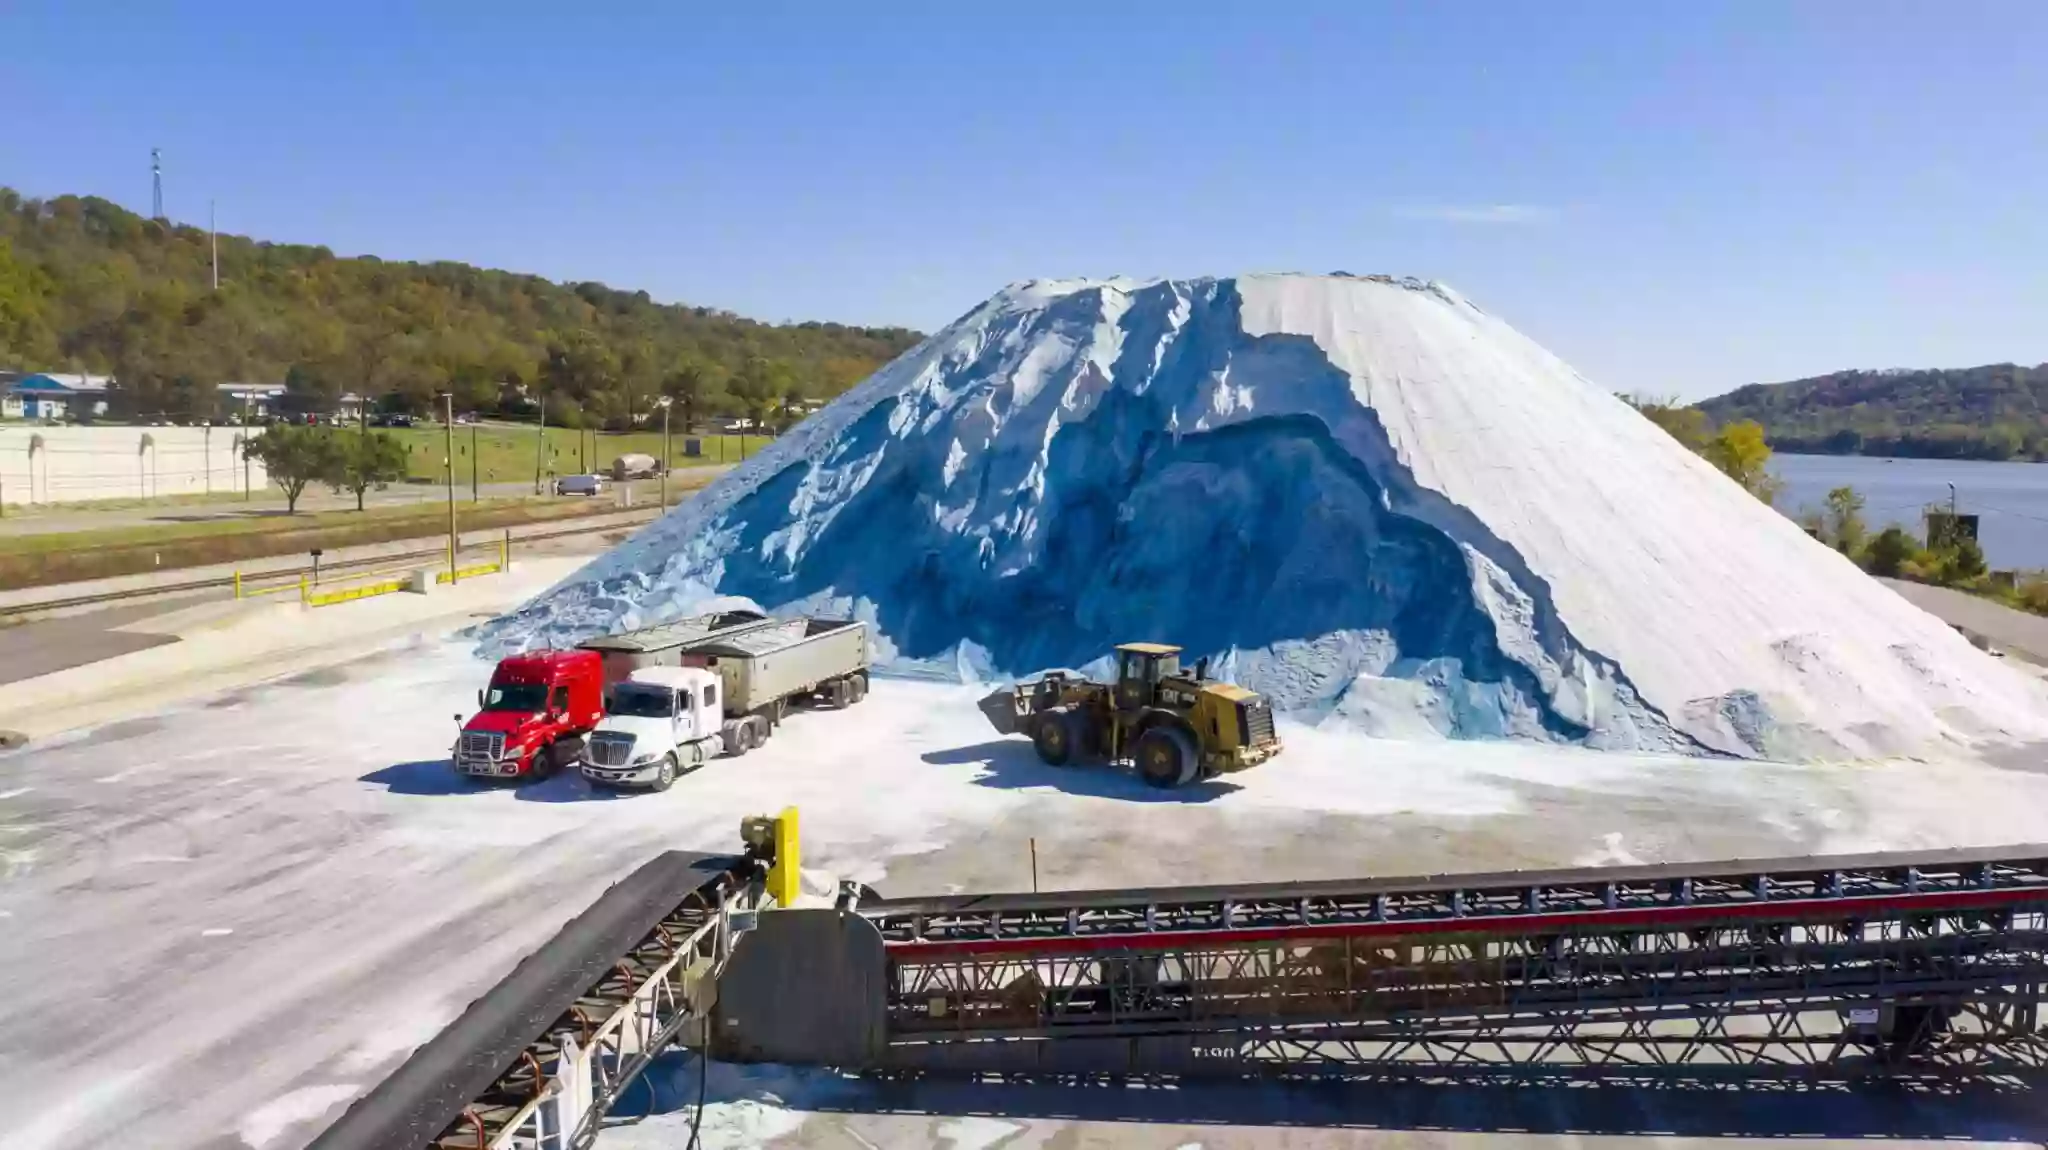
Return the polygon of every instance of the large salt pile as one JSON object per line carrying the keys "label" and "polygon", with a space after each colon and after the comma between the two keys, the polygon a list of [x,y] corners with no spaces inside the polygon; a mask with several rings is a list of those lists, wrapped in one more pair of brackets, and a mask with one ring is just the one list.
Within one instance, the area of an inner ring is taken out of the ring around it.
{"label": "large salt pile", "polygon": [[1385,733],[1531,737],[1603,746],[1801,758],[1913,753],[1976,741],[2048,738],[2048,699],[2040,683],[1993,660],[1761,504],[1597,385],[1443,286],[1382,277],[1264,275],[1178,281],[1037,281],[1004,291],[884,369],[692,501],[485,632],[487,650],[565,642],[690,611],[718,594],[778,609],[854,612],[877,623],[888,662],[991,678],[1090,663],[1118,640],[1176,641],[1296,714]]}

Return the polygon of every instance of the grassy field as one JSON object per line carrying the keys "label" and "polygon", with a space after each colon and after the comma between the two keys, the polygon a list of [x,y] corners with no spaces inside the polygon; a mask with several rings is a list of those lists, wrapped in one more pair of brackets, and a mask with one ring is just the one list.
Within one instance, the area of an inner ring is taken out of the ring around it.
{"label": "grassy field", "polygon": [[[350,511],[123,527],[78,532],[0,537],[0,589],[19,588],[218,563],[405,539],[444,536],[447,528],[446,507],[423,504],[372,507],[361,513]],[[458,524],[463,531],[549,521],[618,510],[608,501],[512,499],[460,503]]]}
{"label": "grassy field", "polygon": [[[287,515],[281,513],[0,536],[0,589],[38,586],[288,554],[405,539],[442,537],[448,524],[445,504],[429,502],[371,505],[366,511],[334,510]],[[622,511],[614,498],[519,497],[458,502],[458,526],[462,531],[506,527]],[[708,468],[671,475],[669,489],[672,502],[712,481],[718,473]],[[635,508],[658,503],[659,480],[642,480],[631,484]]]}
{"label": "grassy field", "polygon": [[[532,480],[535,471],[538,433],[536,428],[498,425],[457,425],[453,434],[456,485],[469,484],[473,472],[482,483]],[[636,453],[662,457],[662,436],[659,431],[613,434],[551,428],[546,431],[546,455],[541,469],[546,473],[564,475],[606,472],[620,455]],[[703,454],[693,459],[684,455],[686,437],[678,433],[670,435],[672,466],[677,469],[697,465],[735,462],[762,449],[771,440],[761,436],[698,436]],[[437,426],[387,430],[407,446],[412,480],[440,482],[446,443],[444,428]]]}

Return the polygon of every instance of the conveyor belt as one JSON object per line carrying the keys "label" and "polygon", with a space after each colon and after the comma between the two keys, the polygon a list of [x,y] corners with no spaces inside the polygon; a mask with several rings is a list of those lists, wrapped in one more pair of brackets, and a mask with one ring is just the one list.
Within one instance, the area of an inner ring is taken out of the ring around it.
{"label": "conveyor belt", "polygon": [[1830,917],[2048,904],[2048,845],[2030,844],[1977,851],[1932,851],[1634,866],[1222,886],[948,896],[869,902],[858,908],[879,930],[893,960],[911,961],[970,953],[1065,953],[1137,945],[1177,946],[1196,940],[1271,941],[1298,934],[1322,937],[1610,926],[1663,926],[1822,914]]}
{"label": "conveyor belt", "polygon": [[691,898],[717,905],[705,892],[728,885],[752,862],[741,856],[669,852],[655,858],[613,886],[554,937],[359,1101],[312,1143],[313,1150],[384,1150],[433,1144],[451,1125],[457,1125],[473,1102],[488,1095],[545,1031],[578,1008],[579,1001],[667,918]]}

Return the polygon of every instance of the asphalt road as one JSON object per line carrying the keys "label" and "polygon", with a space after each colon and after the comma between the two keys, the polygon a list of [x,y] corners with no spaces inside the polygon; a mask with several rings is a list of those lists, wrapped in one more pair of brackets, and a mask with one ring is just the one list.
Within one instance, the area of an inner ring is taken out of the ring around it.
{"label": "asphalt road", "polygon": [[2039,664],[2048,664],[2048,618],[2016,610],[1995,602],[1947,588],[1884,578],[1884,583],[1910,601],[1941,619],[1970,633],[1983,636],[2004,649]]}
{"label": "asphalt road", "polygon": [[11,683],[178,641],[176,636],[118,629],[201,601],[204,597],[179,598],[138,605],[126,605],[81,615],[33,621],[0,628],[0,684]]}

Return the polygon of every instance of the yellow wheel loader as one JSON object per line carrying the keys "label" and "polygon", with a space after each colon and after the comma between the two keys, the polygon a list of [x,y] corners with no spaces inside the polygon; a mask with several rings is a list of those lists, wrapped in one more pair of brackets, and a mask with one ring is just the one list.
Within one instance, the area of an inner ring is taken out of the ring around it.
{"label": "yellow wheel loader", "polygon": [[1269,703],[1252,691],[1206,677],[1206,659],[1198,662],[1192,674],[1182,672],[1179,647],[1153,643],[1129,643],[1117,646],[1117,680],[1110,685],[1057,672],[989,694],[978,705],[1000,733],[1027,735],[1042,760],[1057,767],[1089,759],[1131,763],[1146,783],[1159,787],[1175,787],[1256,765],[1281,752]]}

